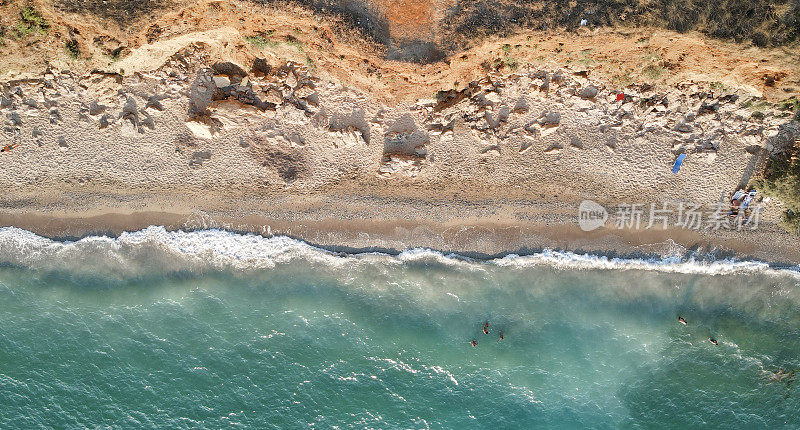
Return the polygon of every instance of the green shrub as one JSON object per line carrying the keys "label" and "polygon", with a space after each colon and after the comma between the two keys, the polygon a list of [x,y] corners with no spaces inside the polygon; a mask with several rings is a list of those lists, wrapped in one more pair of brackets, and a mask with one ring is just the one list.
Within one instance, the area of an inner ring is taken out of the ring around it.
{"label": "green shrub", "polygon": [[780,110],[794,112],[800,112],[800,99],[796,95],[790,98],[776,103],[775,107]]}
{"label": "green shrub", "polygon": [[515,58],[507,57],[505,59],[505,63],[508,67],[510,71],[514,72],[515,71],[519,68],[519,63]]}
{"label": "green shrub", "polygon": [[664,68],[653,64],[651,64],[644,67],[642,71],[642,75],[647,78],[652,80],[656,80],[660,78],[664,74],[665,70]]}
{"label": "green shrub", "polygon": [[785,153],[770,157],[761,178],[754,181],[756,187],[763,195],[778,199],[783,203],[785,210],[782,216],[782,226],[796,235],[800,235],[800,147],[795,143],[792,147],[787,149]]}
{"label": "green shrub", "polygon": [[20,19],[16,26],[16,31],[19,37],[25,37],[37,34],[45,34],[49,28],[49,23],[41,15],[37,10],[31,7],[25,7],[20,12]]}
{"label": "green shrub", "polygon": [[269,31],[265,33],[253,36],[248,36],[244,39],[249,42],[255,46],[260,49],[267,47],[273,48],[279,45],[278,43],[270,39],[274,31]]}
{"label": "green shrub", "polygon": [[73,39],[66,42],[65,45],[65,49],[67,53],[71,58],[76,59],[80,58],[80,51],[79,46],[77,40]]}

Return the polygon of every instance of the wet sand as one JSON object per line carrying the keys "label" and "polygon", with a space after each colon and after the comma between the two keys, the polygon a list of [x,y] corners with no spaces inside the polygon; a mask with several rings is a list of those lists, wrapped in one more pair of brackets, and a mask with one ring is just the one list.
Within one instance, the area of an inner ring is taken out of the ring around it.
{"label": "wet sand", "polygon": [[610,220],[604,227],[588,232],[582,231],[577,224],[577,201],[573,204],[529,204],[503,205],[474,201],[469,204],[441,201],[410,204],[406,201],[382,198],[366,203],[357,198],[328,197],[323,199],[298,199],[242,202],[238,205],[222,200],[209,201],[207,206],[197,206],[175,200],[168,204],[162,200],[151,206],[168,207],[172,210],[136,210],[134,206],[117,205],[113,208],[94,207],[79,209],[63,207],[35,212],[24,207],[0,209],[0,226],[15,226],[46,237],[70,240],[92,235],[116,236],[126,231],[136,231],[152,225],[163,225],[169,230],[190,230],[214,228],[266,236],[286,235],[332,251],[351,252],[379,251],[393,253],[412,248],[426,248],[478,258],[485,258],[511,254],[526,254],[549,249],[614,256],[712,256],[716,258],[736,257],[792,265],[800,262],[800,250],[797,240],[772,223],[763,222],[756,231],[695,231],[679,228],[617,229]]}

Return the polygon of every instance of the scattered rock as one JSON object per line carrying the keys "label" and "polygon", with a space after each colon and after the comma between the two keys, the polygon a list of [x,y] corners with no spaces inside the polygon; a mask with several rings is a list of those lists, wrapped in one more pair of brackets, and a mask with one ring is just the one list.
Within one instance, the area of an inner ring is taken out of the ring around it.
{"label": "scattered rock", "polygon": [[[164,111],[164,107],[160,101],[166,96],[154,95],[149,97],[147,103],[146,101],[145,109],[154,109],[158,111]],[[91,109],[90,112],[91,115]]]}
{"label": "scattered rock", "polygon": [[363,132],[360,128],[351,125],[340,128],[329,130],[329,134],[336,139],[344,142],[345,146],[360,145],[366,145],[367,142]]}
{"label": "scattered rock", "polygon": [[104,129],[111,125],[113,122],[113,118],[108,114],[104,114],[99,120],[99,129]]}
{"label": "scattered rock", "polygon": [[381,164],[377,173],[378,176],[387,179],[399,176],[410,178],[416,178],[420,173],[422,169],[424,161],[423,159],[416,157],[411,157],[400,154],[388,154],[383,157]]}
{"label": "scattered rock", "polygon": [[51,109],[49,112],[49,121],[51,124],[55,124],[59,123],[62,119],[61,115],[57,109]]}
{"label": "scattered rock", "polygon": [[298,79],[296,72],[293,70],[289,70],[286,76],[285,81],[286,85],[293,89],[297,87],[299,82]]}
{"label": "scattered rock", "polygon": [[253,62],[251,69],[251,73],[255,76],[260,77],[269,76],[272,72],[272,67],[267,63],[266,59],[262,58],[256,58]]}
{"label": "scattered rock", "polygon": [[7,117],[9,121],[12,126],[21,126],[22,124],[21,116],[17,113],[17,112],[13,111],[9,113],[8,112]]}
{"label": "scattered rock", "polygon": [[279,89],[275,88],[270,88],[265,91],[266,96],[264,101],[278,105],[282,104],[284,102],[284,98],[282,93]]}
{"label": "scattered rock", "polygon": [[210,160],[212,154],[208,151],[197,151],[192,154],[192,158],[189,162],[189,166],[200,166],[206,161]]}
{"label": "scattered rock", "polygon": [[715,113],[719,111],[719,102],[709,103],[703,102],[699,109],[698,110],[698,116],[709,113]]}
{"label": "scattered rock", "polygon": [[427,129],[431,135],[443,135],[454,132],[455,118],[448,123],[446,124],[436,123],[428,124]]}
{"label": "scattered rock", "polygon": [[800,137],[800,123],[796,122],[788,122],[781,125],[777,133],[773,136],[768,138],[765,144],[766,150],[772,155],[776,155],[785,152],[786,148],[790,148]]}
{"label": "scattered rock", "polygon": [[762,146],[758,145],[750,145],[745,148],[746,152],[752,155],[755,155],[759,153],[763,148]]}
{"label": "scattered rock", "polygon": [[693,131],[693,127],[685,122],[681,122],[675,126],[675,130],[684,133],[689,133]]}
{"label": "scattered rock", "polygon": [[544,150],[544,153],[549,154],[553,154],[561,152],[562,149],[563,151],[563,147],[561,144],[557,143],[552,143],[548,148]]}
{"label": "scattered rock", "polygon": [[524,114],[528,112],[529,108],[526,101],[524,97],[520,97],[522,98],[519,98],[511,112],[515,114]]}
{"label": "scattered rock", "polygon": [[313,85],[309,84],[303,84],[296,88],[293,93],[296,98],[304,99],[316,93],[315,89],[314,89]]}
{"label": "scattered rock", "polygon": [[538,123],[543,126],[556,126],[560,124],[561,118],[561,113],[554,111],[546,111],[539,117]]}
{"label": "scattered rock", "polygon": [[97,101],[93,101],[89,106],[88,111],[89,115],[93,117],[95,117],[104,113],[105,112],[107,107],[104,105],[99,104]]}
{"label": "scattered rock", "polygon": [[196,137],[204,139],[211,139],[217,136],[220,132],[222,128],[222,122],[209,116],[201,116],[186,122],[187,127]]}
{"label": "scattered rock", "polygon": [[595,86],[591,85],[590,85],[581,89],[578,95],[582,98],[587,99],[593,99],[598,95],[599,91]]}
{"label": "scattered rock", "polygon": [[231,81],[229,77],[224,75],[214,75],[212,79],[216,87],[221,89],[229,87],[232,85]]}
{"label": "scattered rock", "polygon": [[[216,78],[218,76],[224,76],[228,78],[229,85],[223,85],[226,86],[233,84],[239,84],[247,75],[247,74],[242,67],[232,62],[219,62],[211,66]],[[223,86],[218,85],[218,88],[222,88]]]}
{"label": "scattered rock", "polygon": [[501,101],[500,95],[498,93],[494,92],[489,92],[484,95],[485,98],[490,104],[495,105],[499,104]]}
{"label": "scattered rock", "polygon": [[523,153],[527,152],[530,148],[532,148],[535,141],[536,140],[532,137],[527,135],[524,135],[524,139],[520,147],[519,152],[519,153]]}

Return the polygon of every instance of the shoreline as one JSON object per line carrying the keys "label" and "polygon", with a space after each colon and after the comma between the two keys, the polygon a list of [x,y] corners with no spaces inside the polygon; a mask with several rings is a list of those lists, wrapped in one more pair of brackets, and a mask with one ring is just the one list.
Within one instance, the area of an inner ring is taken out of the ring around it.
{"label": "shoreline", "polygon": [[673,228],[662,230],[621,230],[606,226],[590,232],[581,231],[576,222],[544,223],[522,222],[501,217],[475,217],[470,221],[432,222],[419,219],[375,219],[319,218],[292,219],[292,214],[280,218],[257,214],[223,214],[217,211],[197,211],[181,212],[142,211],[110,212],[82,216],[76,213],[46,214],[23,212],[0,212],[0,227],[16,227],[56,241],[73,241],[90,236],[118,237],[122,232],[135,232],[151,226],[162,226],[168,231],[189,231],[215,229],[241,234],[254,234],[264,237],[285,236],[331,252],[352,254],[378,252],[394,255],[406,250],[421,248],[482,260],[498,258],[513,254],[524,256],[547,250],[608,257],[639,258],[693,257],[719,259],[731,258],[764,262],[779,267],[800,265],[800,249],[791,246],[793,242],[775,240],[781,235],[778,226],[766,224],[763,231],[728,231],[712,233]]}

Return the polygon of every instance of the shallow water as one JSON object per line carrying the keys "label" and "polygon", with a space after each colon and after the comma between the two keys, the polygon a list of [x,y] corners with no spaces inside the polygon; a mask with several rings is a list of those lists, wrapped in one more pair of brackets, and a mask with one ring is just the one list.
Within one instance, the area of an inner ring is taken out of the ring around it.
{"label": "shallow water", "polygon": [[[790,372],[800,368],[800,278],[796,271],[771,269],[759,263],[615,260],[558,253],[476,262],[419,250],[396,255],[334,255],[285,238],[268,239],[220,232],[168,233],[159,227],[113,239],[93,238],[74,243],[53,242],[13,228],[0,231],[0,428],[122,426],[214,428],[231,425],[259,427],[497,428],[650,428],[655,427],[794,428],[800,415],[800,389]],[[490,335],[480,332],[484,321],[490,322]],[[676,322],[679,314],[688,320],[687,327]]]}

